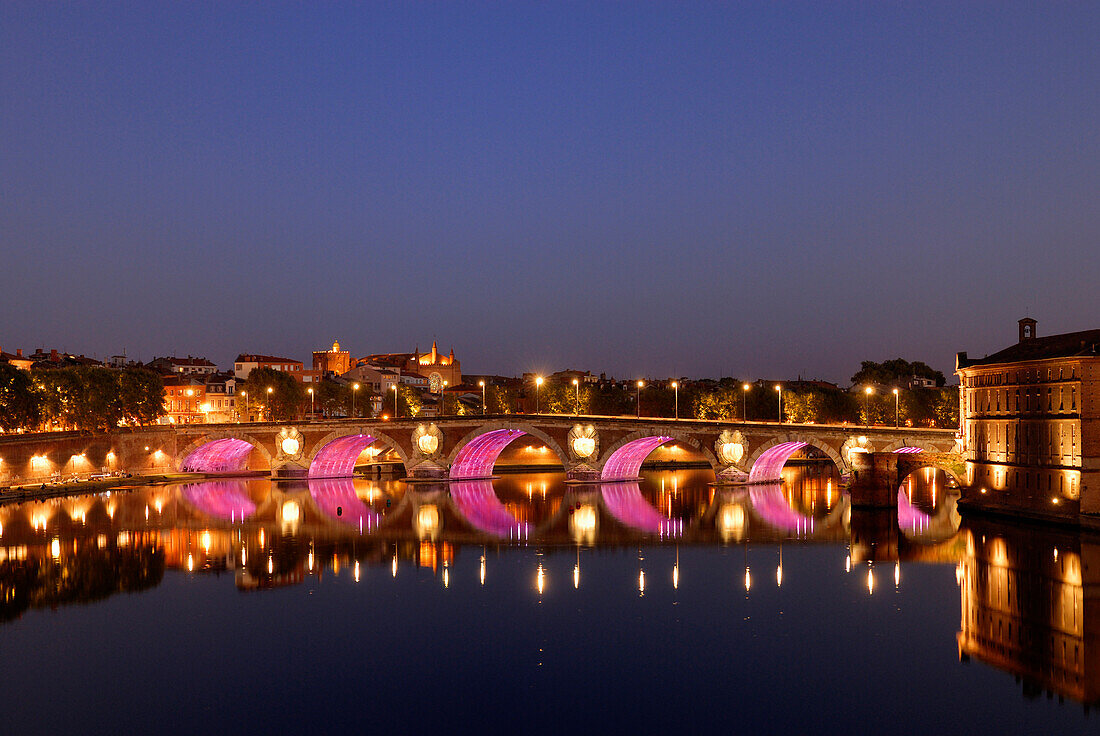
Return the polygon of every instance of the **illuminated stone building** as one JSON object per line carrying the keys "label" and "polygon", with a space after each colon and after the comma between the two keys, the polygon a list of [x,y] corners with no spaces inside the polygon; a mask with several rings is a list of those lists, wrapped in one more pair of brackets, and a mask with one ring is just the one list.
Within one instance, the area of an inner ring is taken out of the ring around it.
{"label": "illuminated stone building", "polygon": [[398,369],[403,373],[414,373],[424,377],[427,381],[429,390],[436,394],[441,391],[445,381],[447,386],[456,386],[462,383],[462,378],[460,362],[455,358],[453,348],[447,356],[438,353],[437,344],[433,341],[431,353],[420,354],[418,349],[413,353],[377,354],[367,356],[359,360],[358,364],[365,364],[380,368]]}
{"label": "illuminated stone building", "polygon": [[289,373],[299,380],[303,369],[303,362],[290,359],[273,356],[253,354],[239,354],[236,359],[234,365],[234,371],[236,378],[241,380],[246,379],[252,370],[260,368],[268,368]]}
{"label": "illuminated stone building", "polygon": [[[960,424],[962,448],[967,465],[966,503],[1037,515],[1100,523],[1100,354],[1100,329],[1038,338],[1035,319],[1024,319],[1019,322],[1019,343],[979,360],[970,360],[965,353],[958,353],[956,371],[960,379]],[[1092,520],[1082,514],[1098,514]]]}
{"label": "illuminated stone building", "polygon": [[194,423],[201,423],[205,421],[202,408],[206,401],[206,388],[204,380],[199,376],[174,374],[164,377],[165,395],[165,409],[166,415],[160,419],[159,423],[185,424]]}
{"label": "illuminated stone building", "polygon": [[350,353],[341,349],[339,342],[335,340],[330,350],[313,352],[313,370],[323,373],[332,373],[336,375],[342,375],[350,371]]}

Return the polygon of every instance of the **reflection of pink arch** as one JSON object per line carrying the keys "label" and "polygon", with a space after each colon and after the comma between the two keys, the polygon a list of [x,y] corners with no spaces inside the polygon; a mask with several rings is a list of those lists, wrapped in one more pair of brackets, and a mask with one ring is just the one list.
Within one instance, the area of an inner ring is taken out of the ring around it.
{"label": "reflection of pink arch", "polygon": [[892,451],[896,454],[914,454],[922,452],[922,448],[915,447],[903,446]]}
{"label": "reflection of pink arch", "polygon": [[650,436],[629,441],[614,451],[604,464],[601,476],[601,480],[626,480],[638,478],[642,464],[648,456],[652,452],[659,446],[674,438],[667,436]]}
{"label": "reflection of pink arch", "polygon": [[253,448],[252,444],[244,440],[229,438],[224,438],[211,441],[195,449],[185,458],[180,467],[183,472],[202,472],[206,473],[223,472],[239,472],[246,469],[248,458]]}
{"label": "reflection of pink arch", "polygon": [[897,502],[898,510],[898,523],[900,528],[912,532],[922,532],[930,526],[931,516],[915,507],[911,502],[903,487],[898,490]]}
{"label": "reflection of pink arch", "polygon": [[[792,508],[783,494],[781,488],[781,483],[775,482],[752,487],[749,491],[750,500],[754,511],[763,521],[774,528],[787,531],[792,531],[797,534],[810,533],[814,531],[814,518],[799,513]],[[781,464],[778,469],[783,469]]]}
{"label": "reflection of pink arch", "polygon": [[808,442],[798,441],[790,441],[777,444],[763,452],[754,463],[749,476],[749,483],[763,483],[779,481],[782,477],[782,471],[785,464],[794,454],[808,446]]}
{"label": "reflection of pink arch", "polygon": [[257,509],[248,494],[246,481],[213,481],[185,485],[181,488],[181,493],[188,503],[208,515],[233,522],[241,521],[252,515]]}
{"label": "reflection of pink arch", "polygon": [[457,479],[487,478],[492,475],[495,462],[505,447],[518,438],[527,434],[523,430],[507,429],[500,429],[487,432],[472,439],[459,451],[450,468],[450,478]]}
{"label": "reflection of pink arch", "polygon": [[604,505],[614,518],[625,525],[637,530],[666,537],[680,536],[683,531],[683,521],[679,519],[667,519],[656,510],[642,495],[639,484],[635,483],[623,483],[605,484],[601,488]]}
{"label": "reflection of pink arch", "polygon": [[312,479],[308,482],[309,490],[318,509],[327,516],[337,521],[357,528],[361,531],[375,529],[381,521],[382,516],[374,511],[357,496],[351,478]]}
{"label": "reflection of pink arch", "polygon": [[449,490],[453,501],[461,514],[472,526],[480,531],[500,537],[523,539],[527,538],[529,533],[529,524],[518,521],[507,509],[496,495],[490,480],[481,480],[452,483]]}
{"label": "reflection of pink arch", "polygon": [[355,462],[363,451],[377,439],[373,436],[361,434],[340,437],[331,441],[318,451],[310,465],[307,477],[314,478],[350,478],[354,473]]}

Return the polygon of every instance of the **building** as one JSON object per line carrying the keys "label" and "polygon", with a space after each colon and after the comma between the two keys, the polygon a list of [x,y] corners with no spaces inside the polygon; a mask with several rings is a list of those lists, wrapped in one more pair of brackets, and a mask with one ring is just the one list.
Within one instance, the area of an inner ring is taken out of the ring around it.
{"label": "building", "polygon": [[205,419],[202,408],[206,401],[206,388],[204,378],[192,375],[169,374],[164,378],[165,394],[165,415],[158,422],[162,424],[181,424],[204,423]]}
{"label": "building", "polygon": [[19,369],[26,370],[30,369],[34,361],[29,357],[23,356],[22,349],[17,349],[15,354],[6,353],[0,347],[0,362],[8,363]]}
{"label": "building", "polygon": [[205,400],[200,406],[206,423],[225,423],[238,421],[240,417],[236,405],[236,379],[232,373],[219,373],[208,376],[204,385]]}
{"label": "building", "polygon": [[155,358],[144,367],[165,375],[177,374],[184,375],[209,375],[217,372],[217,365],[204,358],[188,356],[185,358],[169,357]]}
{"label": "building", "polygon": [[412,353],[375,354],[366,356],[357,361],[357,365],[367,364],[376,368],[396,369],[402,372],[402,383],[413,383],[404,379],[405,374],[417,374],[424,377],[430,392],[439,393],[445,384],[452,387],[461,384],[462,378],[460,362],[455,358],[453,348],[446,357],[438,352],[437,343],[433,341],[431,353],[420,354],[418,349]]}
{"label": "building", "polygon": [[350,353],[341,349],[339,342],[335,340],[330,350],[324,351],[314,351],[312,368],[316,371],[338,375],[342,375],[350,371]]}
{"label": "building", "polygon": [[967,502],[978,506],[1001,507],[1016,512],[1089,521],[1080,514],[1100,514],[1100,354],[1100,329],[1039,338],[1034,319],[1021,319],[1018,343],[979,360],[970,360],[965,352],[957,354],[956,371],[960,380],[960,429],[962,449],[967,465]]}
{"label": "building", "polygon": [[239,354],[234,362],[234,375],[240,381],[246,379],[251,371],[260,368],[267,368],[290,373],[300,380],[304,365],[301,361],[280,357],[255,354]]}

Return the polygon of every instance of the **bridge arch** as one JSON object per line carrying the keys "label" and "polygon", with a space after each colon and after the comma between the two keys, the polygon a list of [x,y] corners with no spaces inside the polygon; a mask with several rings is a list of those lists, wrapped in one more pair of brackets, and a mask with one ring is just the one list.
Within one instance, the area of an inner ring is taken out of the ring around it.
{"label": "bridge arch", "polygon": [[499,538],[518,539],[526,539],[530,535],[531,527],[529,523],[519,521],[499,499],[490,479],[479,479],[453,482],[449,485],[450,498],[459,515],[468,523],[479,531]]}
{"label": "bridge arch", "polygon": [[828,444],[811,435],[793,433],[774,438],[758,446],[745,464],[750,468],[749,481],[763,483],[781,480],[781,472],[787,461],[796,453],[808,447],[813,447],[829,457],[843,476],[851,470],[848,464],[835,449]]}
{"label": "bridge arch", "polygon": [[269,468],[273,466],[271,454],[263,444],[251,434],[226,431],[200,436],[184,447],[178,455],[179,459],[178,469],[183,472],[216,473],[228,473],[248,471],[248,460],[252,450],[258,450],[267,462]]}
{"label": "bridge arch", "polygon": [[639,482],[607,483],[601,485],[601,499],[609,514],[622,524],[635,530],[657,535],[663,538],[682,536],[684,528],[682,520],[665,518],[642,494]]}
{"label": "bridge arch", "polygon": [[247,481],[220,480],[186,484],[181,487],[180,494],[189,505],[208,516],[233,523],[242,522],[256,512],[257,506],[249,494]]}
{"label": "bridge arch", "polygon": [[636,431],[626,435],[606,449],[600,469],[600,478],[604,481],[633,480],[639,477],[641,466],[649,455],[660,446],[673,441],[690,447],[705,457],[716,475],[723,466],[710,448],[675,428],[670,427],[655,435],[652,431]]}
{"label": "bridge arch", "polygon": [[408,456],[398,443],[384,433],[373,429],[365,433],[350,434],[345,430],[331,432],[315,444],[305,463],[308,469],[307,474],[309,478],[349,478],[353,475],[355,462],[365,449],[376,442],[380,442],[397,453],[404,466],[408,468]]}
{"label": "bridge arch", "polygon": [[931,443],[922,439],[905,437],[894,441],[886,445],[882,448],[881,452],[905,454],[906,453],[936,452],[941,451]]}
{"label": "bridge arch", "polygon": [[493,422],[481,426],[471,431],[461,438],[447,457],[450,478],[456,480],[468,480],[486,478],[492,475],[495,462],[506,447],[522,436],[529,435],[540,440],[556,454],[566,470],[570,465],[568,455],[556,440],[543,431],[526,423],[508,422]]}

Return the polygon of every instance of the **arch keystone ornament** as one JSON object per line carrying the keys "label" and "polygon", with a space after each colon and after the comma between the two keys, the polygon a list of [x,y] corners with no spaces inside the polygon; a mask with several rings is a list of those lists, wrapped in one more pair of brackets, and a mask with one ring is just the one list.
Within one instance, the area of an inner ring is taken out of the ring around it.
{"label": "arch keystone ornament", "polygon": [[275,441],[277,452],[276,461],[281,463],[290,462],[299,462],[302,457],[304,444],[300,433],[296,427],[283,427],[277,435]]}
{"label": "arch keystone ornament", "polygon": [[418,453],[426,460],[438,460],[443,443],[443,432],[432,422],[431,424],[418,424],[412,435],[412,443]]}

